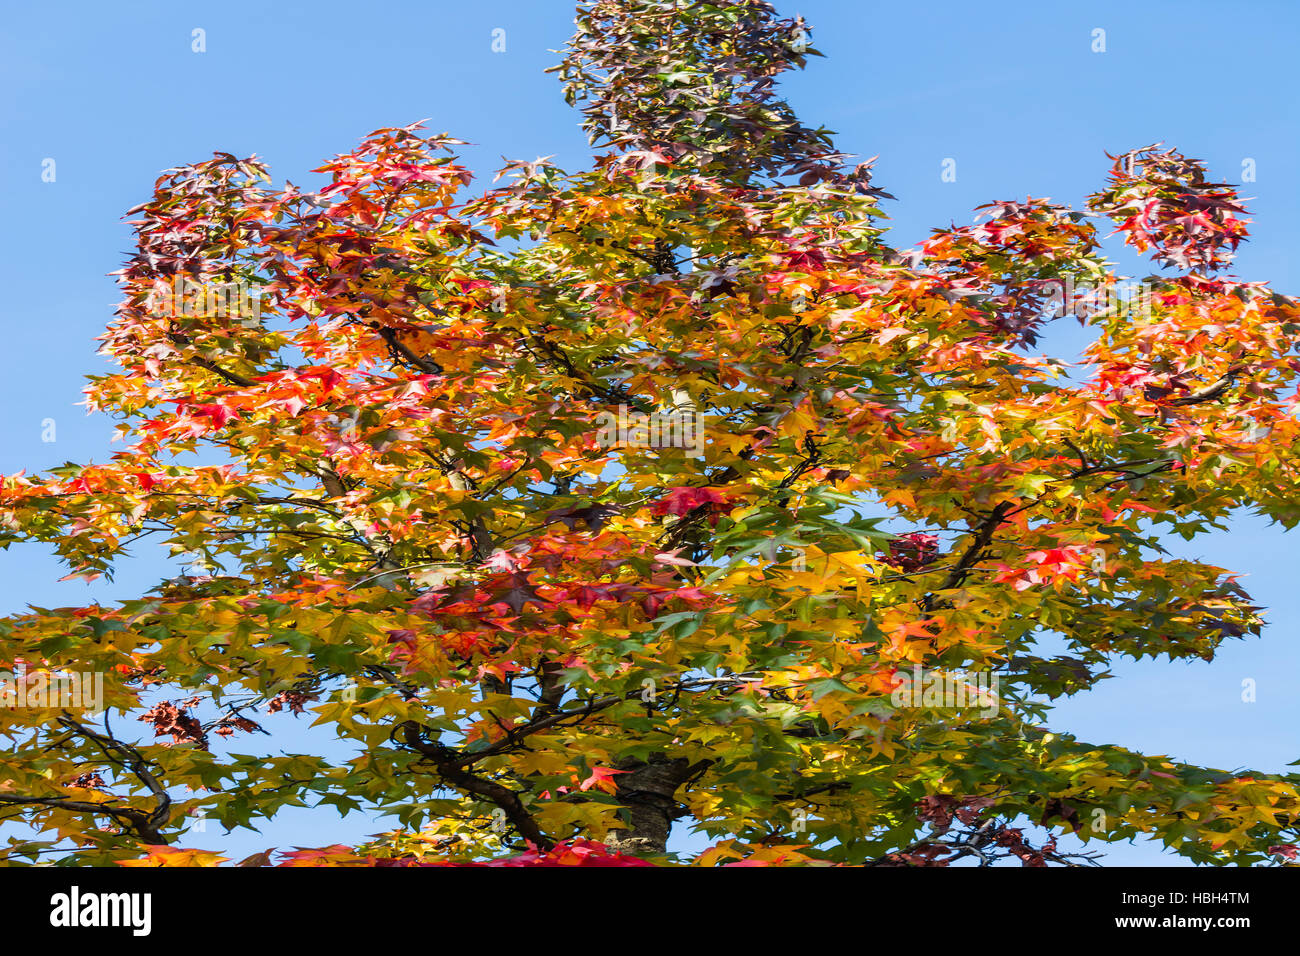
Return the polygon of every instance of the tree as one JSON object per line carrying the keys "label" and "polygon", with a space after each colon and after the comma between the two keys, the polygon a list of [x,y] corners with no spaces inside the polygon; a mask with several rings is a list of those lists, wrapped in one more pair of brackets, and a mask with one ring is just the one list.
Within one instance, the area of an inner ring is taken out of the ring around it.
{"label": "tree", "polygon": [[[3,542],[45,542],[80,576],[109,575],[140,540],[162,540],[191,570],[119,605],[34,610],[0,622],[4,661],[24,672],[23,705],[2,710],[4,821],[37,828],[11,837],[10,863],[55,853],[63,862],[212,865],[195,817],[233,829],[303,804],[392,813],[398,829],[368,844],[287,853],[289,864],[664,864],[673,827],[712,838],[692,863],[930,865],[1014,857],[1029,866],[1093,861],[1058,849],[1055,833],[1111,842],[1150,832],[1196,862],[1246,864],[1295,858],[1297,776],[1217,772],[1047,730],[1049,701],[1093,687],[1115,657],[1211,658],[1223,641],[1260,633],[1259,609],[1225,569],[1167,555],[1160,531],[1193,537],[1248,507],[1290,528],[1297,523],[1295,301],[1223,272],[1247,229],[1237,194],[1175,151],[1152,146],[1119,155],[1086,214],[1038,199],[987,204],[980,224],[939,230],[910,255],[885,244],[869,162],[852,167],[824,130],[805,127],[775,94],[775,77],[815,55],[808,28],[758,0],[588,0],[558,73],[600,153],[590,170],[569,173],[543,160],[508,164],[503,183],[472,197],[451,137],[384,128],[322,167],[324,189],[273,188],[262,164],[228,155],[167,171],[133,219],[139,247],[119,275],[125,298],[102,343],[120,370],[92,379],[87,405],[118,420],[124,447],[110,461],[3,479]],[[1098,216],[1164,267],[1130,297],[1098,249]],[[1097,331],[1083,376],[1033,349],[1045,324],[1072,314]],[[263,729],[310,714],[348,744],[346,757],[280,753]],[[66,673],[102,675],[106,714],[45,692]],[[1067,641],[1070,654],[1036,654],[1045,633]]]}

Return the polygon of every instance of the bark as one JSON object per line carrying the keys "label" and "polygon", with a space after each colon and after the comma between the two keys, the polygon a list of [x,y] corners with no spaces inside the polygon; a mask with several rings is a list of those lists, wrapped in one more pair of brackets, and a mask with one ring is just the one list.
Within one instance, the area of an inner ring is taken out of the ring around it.
{"label": "bark", "polygon": [[707,768],[708,761],[693,764],[685,758],[671,759],[662,754],[654,754],[649,761],[625,761],[616,768],[629,771],[618,776],[617,798],[627,811],[628,828],[612,831],[606,843],[616,852],[645,856],[664,853],[674,820],[684,814],[676,798],[677,789]]}

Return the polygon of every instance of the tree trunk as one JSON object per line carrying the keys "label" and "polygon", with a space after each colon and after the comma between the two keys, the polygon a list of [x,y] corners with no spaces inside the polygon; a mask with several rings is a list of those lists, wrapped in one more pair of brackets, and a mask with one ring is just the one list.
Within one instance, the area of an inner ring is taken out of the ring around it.
{"label": "tree trunk", "polygon": [[654,754],[649,761],[625,761],[616,768],[629,772],[618,775],[617,799],[627,808],[628,827],[612,831],[607,840],[608,846],[616,852],[644,856],[664,853],[673,822],[682,814],[675,796],[679,787],[692,778],[708,765],[708,761],[692,764],[685,758],[670,759],[663,754]]}

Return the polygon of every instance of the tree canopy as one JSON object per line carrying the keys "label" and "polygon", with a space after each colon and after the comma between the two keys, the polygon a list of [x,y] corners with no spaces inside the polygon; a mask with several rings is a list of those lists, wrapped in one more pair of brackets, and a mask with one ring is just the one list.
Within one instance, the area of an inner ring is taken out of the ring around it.
{"label": "tree canopy", "polygon": [[[276,188],[262,163],[225,154],[167,171],[131,217],[138,245],[119,275],[124,299],[101,341],[116,370],[91,380],[89,409],[115,418],[124,448],[107,461],[2,478],[0,543],[42,542],[80,576],[108,575],[144,543],[163,542],[190,570],[116,605],[37,609],[0,620],[0,660],[22,675],[1,713],[0,797],[11,863],[212,865],[220,828],[261,826],[287,806],[390,814],[396,828],[369,843],[257,856],[248,865],[567,864],[927,865],[1015,858],[1029,866],[1091,861],[1057,846],[1063,832],[1099,845],[1151,833],[1194,862],[1247,864],[1295,858],[1297,776],[1201,768],[1048,729],[1051,700],[1089,690],[1116,658],[1211,659],[1222,642],[1261,633],[1260,610],[1227,569],[1167,554],[1161,535],[1196,536],[1246,508],[1292,528],[1300,517],[1300,485],[1289,451],[1297,436],[1296,302],[1226,271],[1249,221],[1235,190],[1160,144],[1119,153],[1084,211],[1033,198],[988,203],[976,224],[937,230],[913,251],[889,247],[870,163],[855,164],[777,96],[776,77],[818,55],[808,27],[759,0],[588,0],[557,73],[598,151],[590,170],[516,161],[476,192],[452,137],[413,126],[380,130],[320,167],[323,189]],[[1097,222],[1105,219],[1160,268],[1131,297],[1100,250]],[[1047,323],[1077,319],[1096,331],[1080,365],[1035,349]],[[326,725],[346,754],[283,753],[274,730],[291,718]],[[45,692],[65,674],[102,675],[104,713]],[[705,834],[708,850],[673,855],[669,834]],[[1043,636],[1065,640],[1070,652],[1043,655]]]}

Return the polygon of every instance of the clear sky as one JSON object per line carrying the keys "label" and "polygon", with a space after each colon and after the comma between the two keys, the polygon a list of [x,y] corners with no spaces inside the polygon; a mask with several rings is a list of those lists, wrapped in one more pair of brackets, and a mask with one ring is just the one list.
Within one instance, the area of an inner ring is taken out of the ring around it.
{"label": "clear sky", "polygon": [[[0,474],[108,457],[111,423],[77,408],[85,375],[104,369],[94,347],[118,296],[111,278],[132,242],[123,212],[147,197],[160,170],[224,151],[266,159],[276,181],[313,182],[307,171],[375,129],[429,118],[429,127],[475,144],[464,156],[489,181],[500,159],[552,155],[566,169],[585,166],[591,154],[554,77],[542,73],[572,30],[571,0],[445,0],[150,2],[26,4],[0,0],[0,276],[4,371],[0,385]],[[1045,196],[1077,206],[1102,184],[1111,154],[1161,141],[1208,163],[1215,179],[1238,183],[1253,159],[1254,180],[1242,184],[1255,220],[1235,271],[1287,293],[1300,293],[1300,269],[1289,253],[1300,212],[1300,136],[1293,74],[1300,8],[1290,0],[1049,3],[874,3],[863,0],[776,0],[781,13],[806,17],[824,58],[783,85],[803,120],[837,130],[839,147],[865,158],[878,154],[876,182],[899,198],[886,204],[895,246],[908,247],[934,227],[970,221],[973,207],[992,200]],[[1296,537],[1244,515],[1229,532],[1171,544],[1171,550],[1237,570],[1272,622],[1264,638],[1227,644],[1215,663],[1118,663],[1115,679],[1057,707],[1053,729],[1224,769],[1279,771],[1300,756],[1300,591],[1294,583]],[[145,551],[110,584],[56,583],[65,571],[36,545],[0,551],[0,613],[133,596],[172,573],[159,552]],[[296,811],[258,834],[196,834],[184,844],[240,855],[267,847],[348,842],[383,825],[322,811]],[[1154,865],[1175,863],[1156,847],[1115,845],[1107,862]],[[1085,340],[1076,328],[1061,327],[1042,344],[1069,358]],[[275,743],[289,751],[318,746],[298,722]],[[1142,276],[1147,266],[1110,241],[1108,248],[1124,274]],[[956,160],[956,182],[940,180],[945,159]],[[1257,683],[1257,702],[1241,701],[1246,678]],[[504,30],[505,52],[491,50],[496,29]],[[205,52],[193,51],[195,29],[204,30]]]}

